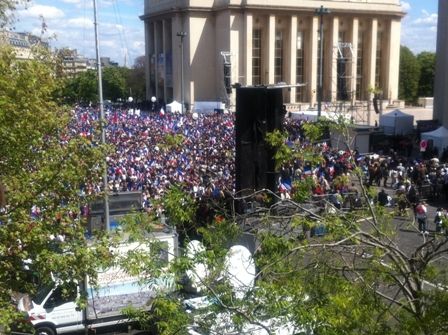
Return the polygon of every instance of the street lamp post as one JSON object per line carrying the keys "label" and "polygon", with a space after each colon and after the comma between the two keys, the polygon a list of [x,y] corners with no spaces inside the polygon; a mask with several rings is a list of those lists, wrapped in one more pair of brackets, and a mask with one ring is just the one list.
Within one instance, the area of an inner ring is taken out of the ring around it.
{"label": "street lamp post", "polygon": [[[103,145],[106,144],[106,120],[104,110],[103,94],[102,79],[102,70],[100,53],[99,42],[98,24],[97,17],[97,11],[96,0],[93,1],[94,16],[95,38],[96,59],[97,67],[98,83],[99,101],[100,113],[101,135],[101,142]],[[109,203],[108,192],[108,178],[107,163],[104,159],[102,169],[103,167],[102,181],[103,179],[104,203],[104,220],[106,231],[110,231]]]}
{"label": "street lamp post", "polygon": [[323,90],[323,16],[327,14],[331,13],[329,9],[322,6],[321,7],[315,10],[315,15],[319,15],[320,19],[319,38],[319,45],[320,49],[319,56],[320,56],[319,63],[318,86],[317,94],[318,110],[318,117],[322,116],[321,115],[322,106]]}
{"label": "street lamp post", "polygon": [[183,43],[184,39],[187,35],[187,33],[185,32],[179,32],[178,31],[177,36],[180,37],[181,45],[181,113],[184,114],[184,47]]}

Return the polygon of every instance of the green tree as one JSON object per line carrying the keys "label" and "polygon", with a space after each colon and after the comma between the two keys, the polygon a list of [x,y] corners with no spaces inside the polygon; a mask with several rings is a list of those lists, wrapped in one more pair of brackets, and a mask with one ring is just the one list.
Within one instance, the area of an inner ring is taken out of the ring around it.
{"label": "green tree", "polygon": [[[184,326],[180,331],[180,324],[170,324],[168,319],[163,319],[163,312],[159,317],[161,334],[186,334],[185,324],[189,322],[202,334],[225,334],[231,331],[238,333],[249,325],[256,325],[272,335],[277,327],[288,325],[306,333],[307,329],[319,334],[445,334],[448,326],[448,293],[445,288],[448,283],[448,273],[444,259],[447,255],[447,239],[443,236],[432,236],[420,235],[420,243],[413,240],[404,248],[401,240],[407,237],[392,220],[393,213],[368,201],[370,191],[363,185],[362,172],[356,168],[350,177],[357,182],[366,207],[348,212],[339,210],[324,202],[324,209],[319,210],[310,202],[303,204],[289,200],[281,201],[275,193],[269,195],[279,200],[271,207],[264,210],[258,209],[253,215],[225,215],[226,220],[215,220],[206,227],[199,228],[205,249],[192,256],[180,257],[173,268],[181,279],[189,271],[196,271],[198,264],[205,264],[207,271],[202,272],[200,292],[208,303],[189,314],[176,307],[181,304],[182,296],[171,297],[175,302],[158,305],[167,308],[169,319],[177,319],[173,314],[179,313]],[[232,286],[236,279],[226,265],[226,255],[228,247],[243,230],[253,235],[257,241],[254,256],[256,285],[240,286],[237,291]],[[170,201],[175,212],[189,210],[191,203],[179,200],[184,197],[177,190]],[[324,237],[307,238],[304,230],[325,224],[327,232]],[[312,160],[311,153],[299,145],[291,156],[294,160],[305,152]],[[414,221],[404,223],[407,229],[417,232]],[[309,140],[315,140],[319,133],[309,128]],[[334,125],[348,134],[347,124]],[[277,144],[280,133],[276,133],[272,138]],[[321,153],[315,150],[316,161]]]}
{"label": "green tree", "polygon": [[98,91],[97,76],[96,71],[90,70],[78,74],[72,78],[61,78],[62,83],[59,94],[63,100],[67,103],[83,103],[98,102]]}
{"label": "green tree", "polygon": [[[84,234],[86,221],[79,216],[80,205],[85,204],[90,198],[80,198],[79,193],[82,186],[98,180],[101,173],[100,162],[106,154],[105,149],[69,132],[68,125],[70,118],[70,110],[60,107],[54,97],[54,93],[59,85],[55,75],[56,66],[49,54],[37,54],[34,60],[17,62],[11,49],[1,47],[0,52],[0,180],[1,187],[0,198],[0,311],[0,325],[7,327],[18,317],[15,306],[10,303],[13,292],[33,292],[37,289],[30,279],[31,272],[38,272],[40,281],[47,282],[50,278],[50,273],[57,273],[62,280],[71,281],[83,278],[87,273],[95,277],[95,269],[99,260],[105,258],[97,256],[104,251],[99,245],[95,250],[88,248]],[[63,236],[64,242],[56,242],[53,236]]]}
{"label": "green tree", "polygon": [[419,64],[420,68],[420,74],[418,94],[419,97],[433,97],[434,93],[434,89],[435,69],[436,58],[435,53],[431,52],[422,52],[417,55],[417,60]]}
{"label": "green tree", "polygon": [[410,49],[405,46],[401,46],[400,53],[399,85],[399,98],[403,100],[407,103],[414,104],[418,101],[418,88],[420,76],[420,67],[419,63],[417,59]]}
{"label": "green tree", "polygon": [[13,14],[15,9],[20,5],[23,4],[30,2],[30,0],[4,0],[0,1],[0,28],[4,27],[5,26],[10,23],[13,23],[15,18]]}
{"label": "green tree", "polygon": [[[93,70],[87,70],[89,71],[78,73],[74,78],[65,78],[62,85],[59,93],[64,100],[69,103],[82,102],[86,103],[98,101],[98,81],[97,72]],[[130,70],[123,67],[108,67],[103,69],[102,73],[103,85],[103,97],[105,100],[118,101],[121,99],[122,101],[126,100],[129,94],[129,91],[126,80],[129,75]]]}
{"label": "green tree", "polygon": [[145,74],[145,70],[146,56],[141,56],[136,58],[133,66],[130,70],[128,74],[127,81],[127,85],[129,89],[131,95],[134,99],[134,101],[141,101],[145,100],[146,90]]}
{"label": "green tree", "polygon": [[103,92],[104,98],[113,101],[117,101],[120,99],[126,100],[129,93],[126,86],[126,79],[129,69],[122,67],[108,67],[103,69]]}

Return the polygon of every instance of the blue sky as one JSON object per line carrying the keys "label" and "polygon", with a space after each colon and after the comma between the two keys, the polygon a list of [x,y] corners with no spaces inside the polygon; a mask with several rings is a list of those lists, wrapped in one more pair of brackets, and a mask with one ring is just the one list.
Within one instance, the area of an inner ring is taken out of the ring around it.
{"label": "blue sky", "polygon": [[[44,17],[47,28],[44,36],[52,38],[51,46],[60,48],[65,47],[77,49],[79,53],[91,58],[95,58],[95,52],[93,18],[93,0],[32,0],[26,9],[19,10],[16,15],[19,20],[15,25],[15,31],[25,31],[40,35],[42,25],[40,17]],[[136,57],[144,54],[144,25],[138,16],[143,14],[144,0],[97,0],[99,29],[100,33],[100,54],[118,62],[122,65],[132,66]],[[436,45],[437,11],[437,0],[402,0],[402,5],[407,13],[402,22],[401,44],[408,46],[415,54],[424,51],[435,51]]]}
{"label": "blue sky", "polygon": [[436,47],[437,25],[437,20],[438,0],[406,0],[401,2],[403,7],[407,14],[402,21],[401,44],[410,48],[415,54],[423,51],[435,51]]}
{"label": "blue sky", "polygon": [[[80,54],[94,59],[95,55],[93,0],[32,0],[26,7],[18,11],[15,15],[16,19],[15,30],[31,32],[40,36],[42,28],[42,16],[45,20],[46,28],[45,37],[50,37],[52,46],[57,48],[68,47],[72,49],[77,49]],[[100,56],[109,57],[123,65],[132,66],[136,57],[144,55],[144,25],[138,16],[143,14],[144,0],[97,0],[97,9],[100,38]]]}

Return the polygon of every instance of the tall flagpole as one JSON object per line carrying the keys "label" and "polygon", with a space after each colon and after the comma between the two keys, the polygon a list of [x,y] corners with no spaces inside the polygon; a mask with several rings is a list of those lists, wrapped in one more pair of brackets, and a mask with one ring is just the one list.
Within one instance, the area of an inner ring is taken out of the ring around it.
{"label": "tall flagpole", "polygon": [[[102,68],[100,58],[98,31],[97,12],[96,0],[93,0],[94,14],[95,40],[98,81],[99,102],[100,112],[101,140],[102,145],[106,144],[106,122],[104,112],[103,94],[102,83]],[[108,193],[107,166],[107,162],[105,160],[103,163],[103,181],[104,203],[104,219],[106,228],[106,232],[110,230],[109,208]]]}

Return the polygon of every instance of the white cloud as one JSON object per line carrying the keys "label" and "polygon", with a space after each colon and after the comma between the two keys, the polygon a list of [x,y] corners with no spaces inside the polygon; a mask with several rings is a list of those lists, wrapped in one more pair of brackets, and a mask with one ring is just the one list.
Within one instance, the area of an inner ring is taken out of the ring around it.
{"label": "white cloud", "polygon": [[133,44],[133,48],[138,49],[139,49],[143,50],[145,45],[146,44],[142,41],[133,41],[132,46]]}
{"label": "white cloud", "polygon": [[[50,38],[50,44],[52,48],[60,48],[67,47],[73,49],[77,49],[79,54],[91,58],[95,58],[95,46],[92,1],[78,0],[33,0],[28,6],[17,11],[17,17],[19,21],[16,26],[16,30],[30,32],[40,36],[42,28],[41,14],[48,26],[43,38]],[[143,0],[97,0],[98,10],[100,49],[101,56],[109,57],[123,65],[125,60],[127,65],[132,65],[136,57],[143,55],[145,50],[144,39],[144,23],[137,18],[143,11]]]}
{"label": "white cloud", "polygon": [[400,2],[400,3],[402,7],[405,12],[409,12],[411,10],[411,6],[409,2],[403,1]]}
{"label": "white cloud", "polygon": [[401,43],[411,49],[414,54],[417,54],[423,51],[428,51],[435,52],[437,35],[437,22],[438,16],[436,11],[435,13],[433,8],[431,11],[425,10],[410,12],[408,14],[402,21],[402,28]]}
{"label": "white cloud", "polygon": [[93,22],[91,19],[85,18],[72,18],[67,21],[68,26],[73,29],[74,28],[88,28],[93,27]]}
{"label": "white cloud", "polygon": [[123,25],[114,23],[105,23],[101,24],[102,30],[104,30],[104,33],[109,34],[115,34],[120,33],[124,31],[124,29]]}
{"label": "white cloud", "polygon": [[423,10],[422,13],[422,17],[420,17],[413,21],[414,24],[419,25],[437,25],[438,14],[436,13],[429,13],[425,10]]}
{"label": "white cloud", "polygon": [[20,10],[18,14],[22,18],[37,18],[42,16],[45,20],[58,19],[65,17],[65,15],[63,11],[53,6],[37,5],[33,5],[24,10]]}
{"label": "white cloud", "polygon": [[110,40],[102,39],[100,42],[100,46],[103,47],[108,48],[117,47],[117,44],[115,40]]}

